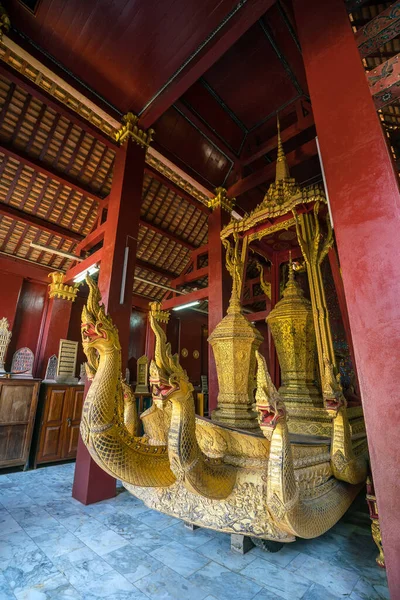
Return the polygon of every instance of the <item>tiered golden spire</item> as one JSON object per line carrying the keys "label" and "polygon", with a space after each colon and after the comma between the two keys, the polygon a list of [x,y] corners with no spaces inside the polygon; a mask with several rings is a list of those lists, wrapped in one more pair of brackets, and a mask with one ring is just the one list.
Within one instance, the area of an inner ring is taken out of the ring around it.
{"label": "tiered golden spire", "polygon": [[290,178],[290,174],[285,153],[284,152],[283,147],[280,130],[280,126],[279,115],[277,118],[277,132],[278,140],[277,155],[276,176],[275,180],[276,182],[285,180]]}

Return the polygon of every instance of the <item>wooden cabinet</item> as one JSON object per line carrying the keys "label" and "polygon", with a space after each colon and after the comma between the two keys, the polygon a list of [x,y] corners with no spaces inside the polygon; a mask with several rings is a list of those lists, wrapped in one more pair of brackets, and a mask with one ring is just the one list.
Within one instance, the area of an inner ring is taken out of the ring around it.
{"label": "wooden cabinet", "polygon": [[38,414],[38,424],[36,430],[33,458],[34,466],[40,463],[51,462],[75,458],[78,444],[79,428],[83,404],[83,386],[70,386],[57,384],[51,385],[42,383]]}
{"label": "wooden cabinet", "polygon": [[0,379],[0,468],[23,465],[27,465],[28,460],[37,405],[40,381],[31,379]]}

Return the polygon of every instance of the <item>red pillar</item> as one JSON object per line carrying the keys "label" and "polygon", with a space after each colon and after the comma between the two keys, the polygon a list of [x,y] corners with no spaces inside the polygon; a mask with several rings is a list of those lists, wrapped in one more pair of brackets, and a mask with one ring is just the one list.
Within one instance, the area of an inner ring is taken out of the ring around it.
{"label": "red pillar", "polygon": [[[220,233],[223,228],[229,221],[230,217],[229,213],[219,205],[214,210],[209,216],[208,223],[208,253],[209,275],[208,285],[209,289],[208,306],[208,335],[211,334],[216,326],[226,314],[231,290],[231,280],[225,266],[225,252],[220,237]],[[218,389],[218,381],[215,362],[211,347],[209,344],[208,353],[209,360],[208,363],[209,416],[217,405]]]}
{"label": "red pillar", "polygon": [[72,306],[72,301],[54,297],[48,300],[47,310],[44,323],[41,345],[38,360],[36,372],[38,377],[44,378],[47,366],[48,359],[54,354],[58,355],[60,339],[67,339]]}
{"label": "red pillar", "polygon": [[400,270],[399,251],[400,203],[398,180],[374,106],[343,0],[293,0],[295,14],[304,60],[331,206],[366,423],[372,469],[382,530],[391,600],[400,600],[400,455],[400,424],[398,375],[400,350]]}
{"label": "red pillar", "polygon": [[[99,279],[99,286],[103,302],[114,323],[118,328],[122,354],[122,371],[124,375],[128,357],[130,321],[132,309],[132,295],[141,202],[146,150],[129,138],[116,152],[112,186],[110,194]],[[78,449],[72,496],[86,505],[115,496],[116,480],[100,469],[92,459],[80,439]]]}

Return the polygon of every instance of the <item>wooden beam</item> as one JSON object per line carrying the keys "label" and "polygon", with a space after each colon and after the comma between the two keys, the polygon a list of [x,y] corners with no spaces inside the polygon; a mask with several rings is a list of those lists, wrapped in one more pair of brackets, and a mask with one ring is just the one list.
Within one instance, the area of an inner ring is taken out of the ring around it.
{"label": "wooden beam", "polygon": [[117,148],[118,144],[99,129],[70,108],[65,104],[59,101],[53,96],[42,88],[1,60],[0,65],[0,75],[17,85],[35,98],[42,102],[49,107],[91,135],[96,139],[109,147]]}
{"label": "wooden beam", "polygon": [[145,261],[139,258],[136,258],[136,267],[140,268],[157,275],[170,279],[175,279],[177,276],[177,274],[163,269]]}
{"label": "wooden beam", "polygon": [[204,300],[208,298],[208,287],[207,287],[187,294],[171,298],[167,300],[162,301],[162,310],[169,310],[175,307],[183,305],[192,302],[197,301]]}
{"label": "wooden beam", "polygon": [[105,222],[90,233],[79,243],[75,250],[78,255],[81,251],[88,251],[104,239],[104,237],[106,226],[106,222]]}
{"label": "wooden beam", "polygon": [[358,31],[356,32],[355,37],[359,52],[363,59],[397,36],[400,32],[400,1],[398,0],[379,14]]}
{"label": "wooden beam", "polygon": [[170,285],[174,287],[178,287],[197,280],[209,275],[209,266],[199,269],[195,270],[185,274],[171,281]]}
{"label": "wooden beam", "polygon": [[150,298],[146,299],[145,297],[137,295],[138,294],[133,294],[132,297],[132,306],[139,309],[140,310],[148,311],[149,309],[149,304],[152,300]]}
{"label": "wooden beam", "polygon": [[[228,190],[228,197],[236,197],[254,188],[263,183],[273,180],[275,176],[276,168],[276,162],[274,162],[254,173],[240,180],[231,186]],[[317,154],[317,148],[315,139],[312,139],[298,148],[287,154],[287,160],[289,167],[293,167],[311,158]]]}
{"label": "wooden beam", "polygon": [[158,118],[200,78],[255,22],[271,7],[275,0],[253,0],[242,5],[238,4],[235,12],[226,18],[224,24],[201,45],[195,55],[181,67],[173,77],[144,108],[140,115],[140,125],[146,128],[152,126]]}
{"label": "wooden beam", "polygon": [[32,261],[11,255],[9,253],[1,252],[0,255],[0,271],[7,272],[11,272],[15,275],[26,278],[37,280],[42,282],[49,283],[48,274],[55,269],[44,265],[36,264]]}
{"label": "wooden beam", "polygon": [[174,184],[171,180],[152,167],[148,165],[145,168],[145,173],[146,173],[167,187],[173,192],[178,195],[199,210],[203,212],[208,215],[210,213],[210,209],[202,203],[194,198],[187,192],[178,186]]}
{"label": "wooden beam", "polygon": [[140,226],[142,226],[157,233],[186,248],[190,250],[194,250],[195,246],[186,240],[176,236],[169,231],[157,226],[153,223],[140,219],[139,222]]}
{"label": "wooden beam", "polygon": [[74,242],[80,242],[84,239],[82,235],[74,231],[72,231],[55,223],[46,220],[6,204],[0,203],[0,214],[38,228],[43,231],[45,231],[54,235],[60,236],[65,239]]}
{"label": "wooden beam", "polygon": [[[304,118],[301,122],[297,122],[294,124],[281,131],[281,137],[283,143],[314,125],[314,119],[312,113]],[[262,157],[269,152],[277,148],[277,135],[276,135],[265,142],[255,151],[248,157],[244,157],[241,161],[241,166],[246,166],[258,159]]]}
{"label": "wooden beam", "polygon": [[400,96],[400,54],[398,54],[373,70],[367,73],[367,78],[372,96],[377,110],[397,100]]}
{"label": "wooden beam", "polygon": [[64,174],[53,169],[49,166],[28,155],[22,151],[14,148],[5,142],[0,143],[0,152],[37,172],[41,173],[47,177],[82,194],[85,197],[97,203],[102,204],[103,199],[81,184],[80,184],[74,179],[65,174]]}
{"label": "wooden beam", "polygon": [[[95,264],[101,262],[102,254],[102,248],[101,248],[88,257],[84,261],[79,262],[73,267],[68,270],[65,275],[65,283],[71,283],[75,277]],[[51,252],[51,249],[48,250]]]}
{"label": "wooden beam", "polygon": [[[174,104],[174,108],[183,115],[188,122],[189,122],[202,132],[216,147],[230,159],[232,163],[236,163],[239,157],[232,149],[227,146],[223,138],[220,138],[212,128],[196,114],[190,106],[181,100],[177,100]],[[241,135],[245,135],[243,131]]]}
{"label": "wooden beam", "polygon": [[345,2],[346,8],[348,12],[352,12],[360,8],[364,5],[368,3],[370,0],[345,0]]}
{"label": "wooden beam", "polygon": [[247,314],[243,315],[251,322],[264,321],[268,316],[270,312],[270,310],[263,310],[265,311],[260,311],[252,313]]}

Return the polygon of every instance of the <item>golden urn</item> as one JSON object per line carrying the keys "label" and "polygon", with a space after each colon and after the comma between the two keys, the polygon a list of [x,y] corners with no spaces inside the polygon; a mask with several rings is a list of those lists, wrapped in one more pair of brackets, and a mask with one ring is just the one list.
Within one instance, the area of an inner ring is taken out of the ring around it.
{"label": "golden urn", "polygon": [[288,281],[283,293],[283,297],[275,306],[266,319],[271,331],[276,348],[281,369],[282,383],[279,392],[288,406],[307,406],[322,407],[322,398],[315,384],[316,344],[313,315],[311,302],[305,298],[299,284],[295,281],[293,267],[290,260]]}
{"label": "golden urn", "polygon": [[242,429],[258,429],[259,425],[256,412],[253,407],[254,403],[254,398],[256,362],[256,351],[260,345],[263,338],[256,328],[244,317],[237,295],[233,294],[226,315],[213,331],[208,340],[212,347],[217,367],[219,390],[217,407],[212,414],[212,420],[219,423]]}

